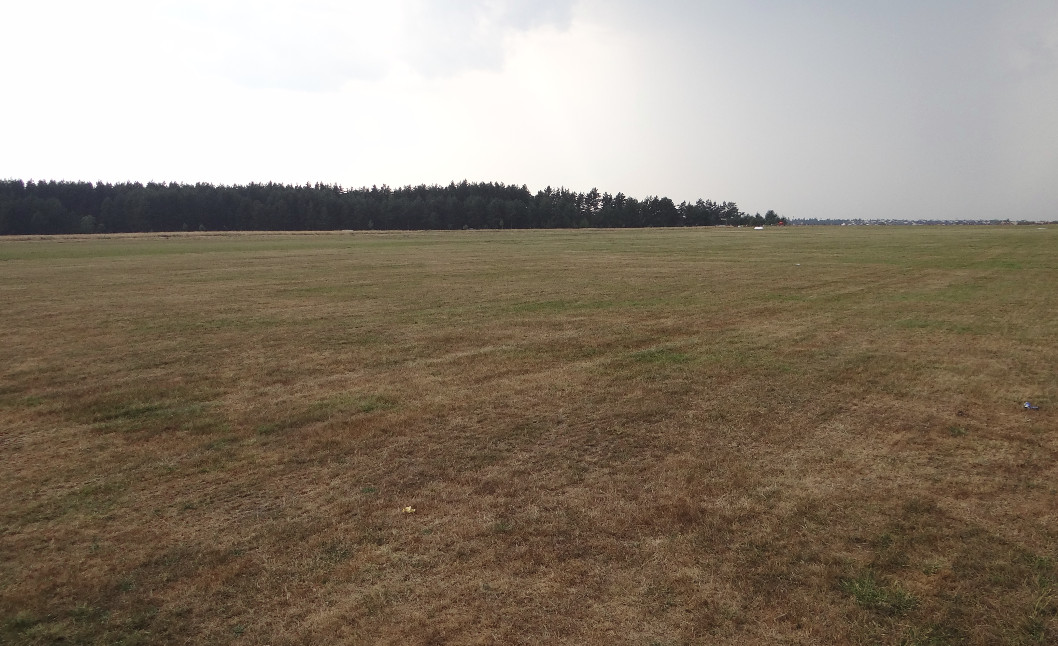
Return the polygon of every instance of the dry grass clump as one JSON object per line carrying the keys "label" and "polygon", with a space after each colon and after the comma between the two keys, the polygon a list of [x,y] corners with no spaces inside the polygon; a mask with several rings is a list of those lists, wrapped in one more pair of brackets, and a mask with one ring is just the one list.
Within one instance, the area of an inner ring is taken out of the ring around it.
{"label": "dry grass clump", "polygon": [[29,239],[0,242],[0,445],[3,449],[0,557],[0,641],[11,643],[439,643],[1037,644],[1058,640],[1057,505],[1058,303],[1055,229],[925,228],[511,232]]}

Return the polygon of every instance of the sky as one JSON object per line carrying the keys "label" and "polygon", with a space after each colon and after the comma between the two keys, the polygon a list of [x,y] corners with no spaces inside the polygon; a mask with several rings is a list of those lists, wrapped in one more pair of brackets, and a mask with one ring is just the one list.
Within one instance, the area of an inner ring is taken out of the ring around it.
{"label": "sky", "polygon": [[0,60],[4,60],[0,178],[29,180],[329,184],[346,186],[442,184],[463,180],[526,185],[534,192],[547,186],[687,200],[733,201],[749,214],[772,209],[790,218],[1058,219],[1058,3],[1053,0],[649,0],[384,0],[178,0],[30,0],[8,3],[0,33]]}

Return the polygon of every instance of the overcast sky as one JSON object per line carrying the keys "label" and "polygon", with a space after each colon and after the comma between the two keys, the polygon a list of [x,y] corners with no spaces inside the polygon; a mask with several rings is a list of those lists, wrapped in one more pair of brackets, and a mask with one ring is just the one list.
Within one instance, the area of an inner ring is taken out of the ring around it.
{"label": "overcast sky", "polygon": [[732,200],[749,213],[771,209],[789,217],[1058,218],[1058,3],[1054,0],[650,0],[384,0],[243,0],[116,1],[34,0],[8,3],[4,11],[0,56],[4,62],[0,178],[126,181],[336,183],[344,186],[428,184],[462,180],[525,184],[534,192],[548,185],[684,199]]}

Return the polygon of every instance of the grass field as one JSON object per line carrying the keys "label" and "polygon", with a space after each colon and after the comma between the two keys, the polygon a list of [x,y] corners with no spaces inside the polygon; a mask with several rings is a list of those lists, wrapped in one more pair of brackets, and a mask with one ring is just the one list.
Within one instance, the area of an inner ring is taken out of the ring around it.
{"label": "grass field", "polygon": [[1058,226],[744,229],[113,237],[0,240],[0,643],[471,644],[1058,644]]}

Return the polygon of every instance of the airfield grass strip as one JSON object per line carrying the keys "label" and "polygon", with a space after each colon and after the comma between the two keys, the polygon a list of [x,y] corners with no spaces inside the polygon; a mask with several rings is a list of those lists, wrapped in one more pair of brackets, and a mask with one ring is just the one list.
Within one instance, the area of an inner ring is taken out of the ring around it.
{"label": "airfield grass strip", "polygon": [[0,239],[0,523],[0,643],[427,644],[431,643],[1044,644],[1058,641],[1058,275],[1058,227],[790,228],[778,229],[524,231],[74,237]]}

